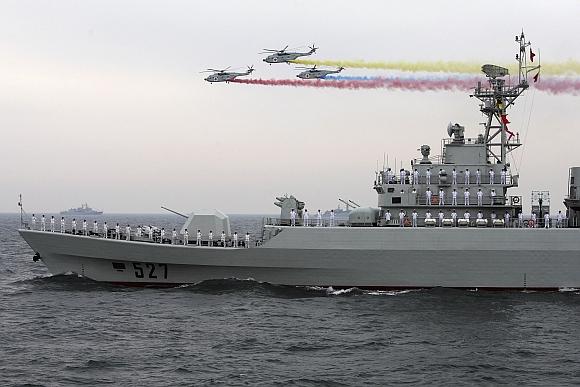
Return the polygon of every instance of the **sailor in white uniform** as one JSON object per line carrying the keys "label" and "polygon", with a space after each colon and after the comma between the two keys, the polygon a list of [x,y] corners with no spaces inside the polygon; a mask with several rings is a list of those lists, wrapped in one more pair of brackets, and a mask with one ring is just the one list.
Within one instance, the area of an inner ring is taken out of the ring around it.
{"label": "sailor in white uniform", "polygon": [[388,210],[386,211],[384,216],[385,220],[385,224],[390,224],[391,219],[391,215],[390,210],[386,209]]}
{"label": "sailor in white uniform", "polygon": [[245,248],[249,248],[250,246],[250,236],[248,232],[247,232],[245,236]]}
{"label": "sailor in white uniform", "polygon": [[41,220],[41,231],[46,231],[46,222],[45,215],[42,215]]}
{"label": "sailor in white uniform", "polygon": [[518,214],[518,226],[519,228],[523,228],[523,214],[521,210],[520,210]]}
{"label": "sailor in white uniform", "polygon": [[404,227],[404,220],[405,214],[403,210],[401,209],[399,214],[400,226],[400,227]]}
{"label": "sailor in white uniform", "polygon": [[564,216],[561,211],[558,211],[557,218],[556,228],[562,228],[562,227]]}
{"label": "sailor in white uniform", "polygon": [[103,226],[104,238],[107,239],[108,237],[108,229],[107,222],[105,221]]}
{"label": "sailor in white uniform", "polygon": [[429,210],[427,210],[425,214],[425,220],[433,218],[432,217],[432,216]]}
{"label": "sailor in white uniform", "polygon": [[535,212],[532,212],[531,217],[532,227],[535,228],[537,227],[537,216]]}
{"label": "sailor in white uniform", "polygon": [[151,225],[149,225],[147,229],[148,229],[148,234],[149,232],[148,238],[151,240],[153,240],[154,233],[153,226]]}
{"label": "sailor in white uniform", "polygon": [[303,226],[309,227],[307,226],[311,225],[309,223],[309,215],[307,209],[304,210],[303,218],[304,222],[303,221]]}
{"label": "sailor in white uniform", "polygon": [[405,182],[405,177],[406,175],[404,169],[401,169],[400,172],[400,184],[404,184]]}
{"label": "sailor in white uniform", "polygon": [[476,179],[476,184],[479,185],[481,184],[481,172],[479,168],[478,168],[475,173]]}
{"label": "sailor in white uniform", "polygon": [[417,222],[418,214],[416,210],[413,210],[412,215],[412,227],[416,228],[417,226]]}
{"label": "sailor in white uniform", "polygon": [[464,205],[469,205],[470,203],[470,193],[468,188],[466,188],[464,194]]}
{"label": "sailor in white uniform", "polygon": [[31,224],[32,226],[32,230],[35,230],[36,228],[36,218],[35,214],[32,214]]}
{"label": "sailor in white uniform", "polygon": [[431,170],[429,167],[426,171],[426,184],[429,185],[431,184]]}
{"label": "sailor in white uniform", "polygon": [[165,230],[162,226],[162,228],[160,232],[160,242],[162,245],[165,238]]}
{"label": "sailor in white uniform", "polygon": [[177,232],[175,227],[172,232],[172,244],[176,244],[177,238]]}
{"label": "sailor in white uniform", "polygon": [[335,215],[334,210],[331,210],[330,215],[330,227],[334,227],[335,221]]}
{"label": "sailor in white uniform", "polygon": [[200,229],[197,230],[196,239],[196,243],[198,247],[202,245],[202,234]]}
{"label": "sailor in white uniform", "polygon": [[131,228],[129,224],[128,223],[125,229],[125,237],[126,241],[130,241],[131,232]]}
{"label": "sailor in white uniform", "polygon": [[185,229],[184,232],[183,243],[186,247],[187,246],[189,242],[188,241],[189,236],[188,229]]}
{"label": "sailor in white uniform", "polygon": [[464,219],[467,219],[469,222],[470,216],[470,215],[469,211],[466,210],[464,214]]}
{"label": "sailor in white uniform", "polygon": [[495,173],[493,169],[491,169],[489,170],[490,184],[494,184],[495,183],[494,181]]}
{"label": "sailor in white uniform", "polygon": [[451,214],[453,225],[454,226],[456,226],[457,222],[457,214],[455,210],[456,209],[453,209]]}
{"label": "sailor in white uniform", "polygon": [[480,210],[477,215],[477,219],[483,219],[483,214],[481,210]]}
{"label": "sailor in white uniform", "polygon": [[457,192],[455,188],[454,188],[452,192],[452,204],[453,206],[457,206]]}
{"label": "sailor in white uniform", "polygon": [[316,217],[317,223],[317,227],[321,227],[322,225],[322,216],[321,211],[322,210],[318,209],[317,214],[317,219]]}
{"label": "sailor in white uniform", "polygon": [[238,247],[238,236],[237,232],[234,232],[233,239],[233,247]]}
{"label": "sailor in white uniform", "polygon": [[60,226],[61,233],[65,233],[65,221],[64,217],[61,217]]}
{"label": "sailor in white uniform", "polygon": [[490,195],[491,199],[491,203],[490,204],[492,205],[496,203],[496,194],[495,189],[492,189]]}
{"label": "sailor in white uniform", "polygon": [[93,231],[96,236],[98,233],[98,222],[95,220],[93,223]]}
{"label": "sailor in white uniform", "polygon": [[457,172],[455,168],[452,171],[452,183],[453,185],[457,185]]}
{"label": "sailor in white uniform", "polygon": [[209,232],[208,238],[208,242],[209,246],[213,246],[213,232],[211,229]]}
{"label": "sailor in white uniform", "polygon": [[293,209],[292,209],[290,214],[291,226],[295,226],[296,222],[296,211]]}
{"label": "sailor in white uniform", "polygon": [[478,189],[477,196],[477,200],[478,206],[482,206],[483,198],[483,193],[481,189]]}
{"label": "sailor in white uniform", "polygon": [[443,225],[444,214],[442,210],[439,210],[438,217],[439,223],[439,227],[442,227]]}
{"label": "sailor in white uniform", "polygon": [[142,231],[143,233],[142,226],[140,225],[138,225],[136,233],[136,236],[140,238],[142,237]]}
{"label": "sailor in white uniform", "polygon": [[504,215],[504,227],[506,228],[510,228],[510,215],[508,211],[506,211]]}
{"label": "sailor in white uniform", "polygon": [[468,168],[466,168],[464,174],[465,180],[465,184],[468,185],[470,184],[470,172]]}
{"label": "sailor in white uniform", "polygon": [[550,229],[550,214],[548,213],[547,212],[544,216],[544,228],[548,229],[549,227]]}
{"label": "sailor in white uniform", "polygon": [[120,227],[118,222],[115,227],[115,239],[119,240],[120,238]]}
{"label": "sailor in white uniform", "polygon": [[445,191],[442,189],[440,189],[439,194],[439,205],[441,206],[445,205]]}
{"label": "sailor in white uniform", "polygon": [[220,239],[221,241],[222,247],[226,247],[226,241],[225,232],[223,231],[222,230]]}
{"label": "sailor in white uniform", "polygon": [[424,204],[429,205],[431,204],[431,202],[432,193],[430,189],[430,188],[427,188],[425,195],[426,195],[426,203]]}
{"label": "sailor in white uniform", "polygon": [[77,231],[77,227],[76,220],[77,219],[73,218],[71,226],[72,232],[72,234],[76,235]]}
{"label": "sailor in white uniform", "polygon": [[507,172],[505,168],[501,170],[500,175],[500,180],[501,184],[505,185],[507,181]]}
{"label": "sailor in white uniform", "polygon": [[50,231],[53,232],[55,231],[55,220],[54,216],[51,216],[50,225]]}
{"label": "sailor in white uniform", "polygon": [[415,169],[413,173],[414,178],[413,179],[414,184],[419,184],[419,174],[418,169]]}
{"label": "sailor in white uniform", "polygon": [[83,221],[83,235],[85,235],[86,236],[88,232],[87,231],[87,222],[85,218]]}

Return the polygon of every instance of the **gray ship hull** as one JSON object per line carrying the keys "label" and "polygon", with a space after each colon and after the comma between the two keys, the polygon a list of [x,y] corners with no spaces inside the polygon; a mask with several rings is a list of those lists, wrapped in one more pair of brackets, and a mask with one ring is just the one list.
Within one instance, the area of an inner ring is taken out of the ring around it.
{"label": "gray ship hull", "polygon": [[402,289],[437,287],[495,289],[539,289],[580,288],[580,242],[578,229],[456,229],[349,227],[320,228],[310,227],[275,227],[282,230],[262,246],[253,248],[194,247],[108,239],[26,230],[18,230],[22,236],[43,261],[53,274],[73,272],[97,281],[137,285],[168,285],[194,283],[210,279],[237,278],[287,285]]}

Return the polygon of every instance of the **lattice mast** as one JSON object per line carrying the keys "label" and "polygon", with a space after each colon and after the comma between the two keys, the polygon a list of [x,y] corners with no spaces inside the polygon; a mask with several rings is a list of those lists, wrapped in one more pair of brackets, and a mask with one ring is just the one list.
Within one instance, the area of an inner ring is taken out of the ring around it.
{"label": "lattice mast", "polygon": [[515,40],[519,47],[519,51],[515,56],[518,66],[517,84],[513,85],[508,80],[507,84],[505,77],[509,75],[508,69],[496,65],[488,64],[482,65],[482,70],[488,79],[488,86],[482,86],[480,81],[471,96],[477,98],[481,101],[480,110],[486,117],[484,139],[486,147],[488,161],[506,164],[506,155],[521,145],[519,137],[509,130],[507,124],[510,123],[507,117],[507,110],[522,93],[529,87],[528,78],[528,73],[538,70],[537,74],[533,77],[534,81],[538,80],[540,67],[539,60],[537,65],[528,65],[528,58],[532,64],[535,56],[530,47],[531,43],[525,39],[523,31],[520,35],[516,35]]}

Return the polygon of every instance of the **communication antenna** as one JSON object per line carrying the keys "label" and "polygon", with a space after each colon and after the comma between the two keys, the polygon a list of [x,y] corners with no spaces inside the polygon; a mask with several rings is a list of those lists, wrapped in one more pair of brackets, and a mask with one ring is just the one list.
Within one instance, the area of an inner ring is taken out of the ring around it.
{"label": "communication antenna", "polygon": [[480,110],[487,118],[484,124],[485,128],[484,141],[488,162],[506,164],[507,154],[522,145],[518,137],[514,133],[509,131],[507,124],[510,123],[507,117],[507,110],[524,91],[529,88],[527,73],[534,71],[539,71],[533,78],[535,83],[538,79],[540,66],[538,58],[537,65],[528,65],[528,53],[530,62],[534,62],[535,53],[531,50],[531,43],[525,39],[524,32],[514,38],[519,47],[519,51],[515,56],[518,66],[517,84],[513,85],[504,78],[509,75],[508,69],[503,67],[491,64],[482,65],[482,71],[488,79],[488,86],[484,86],[479,82],[472,95],[481,101]]}

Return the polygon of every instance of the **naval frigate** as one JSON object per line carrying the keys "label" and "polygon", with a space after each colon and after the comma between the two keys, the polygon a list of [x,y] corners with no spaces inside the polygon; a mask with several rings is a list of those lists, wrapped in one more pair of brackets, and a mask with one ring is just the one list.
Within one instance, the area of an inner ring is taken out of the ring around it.
{"label": "naval frigate", "polygon": [[[487,80],[477,83],[471,95],[480,101],[479,109],[486,119],[483,131],[475,138],[465,137],[465,127],[459,124],[449,124],[440,155],[431,157],[429,145],[421,145],[421,157],[414,159],[408,169],[377,171],[372,186],[378,197],[378,207],[359,207],[351,210],[347,222],[341,223],[331,218],[305,218],[305,203],[291,195],[277,198],[281,217],[264,219],[261,237],[250,242],[231,233],[228,217],[219,211],[195,212],[188,216],[177,238],[166,238],[150,228],[147,233],[118,230],[106,232],[51,232],[35,230],[24,224],[18,231],[35,253],[35,260],[41,260],[52,273],[75,273],[97,281],[134,285],[168,286],[225,278],[253,279],[270,283],[288,285],[402,289],[438,287],[493,289],[540,289],[580,288],[580,246],[579,229],[580,193],[577,189],[580,167],[570,168],[568,196],[564,200],[566,214],[549,214],[541,203],[531,216],[522,216],[522,196],[509,196],[509,190],[518,186],[519,175],[513,172],[507,156],[522,145],[519,136],[509,131],[507,112],[517,98],[529,88],[528,73],[539,70],[539,65],[528,64],[529,43],[523,34],[516,36],[518,75],[509,79],[509,69],[489,64],[481,66]],[[223,231],[217,241],[209,238],[209,230]]]}

